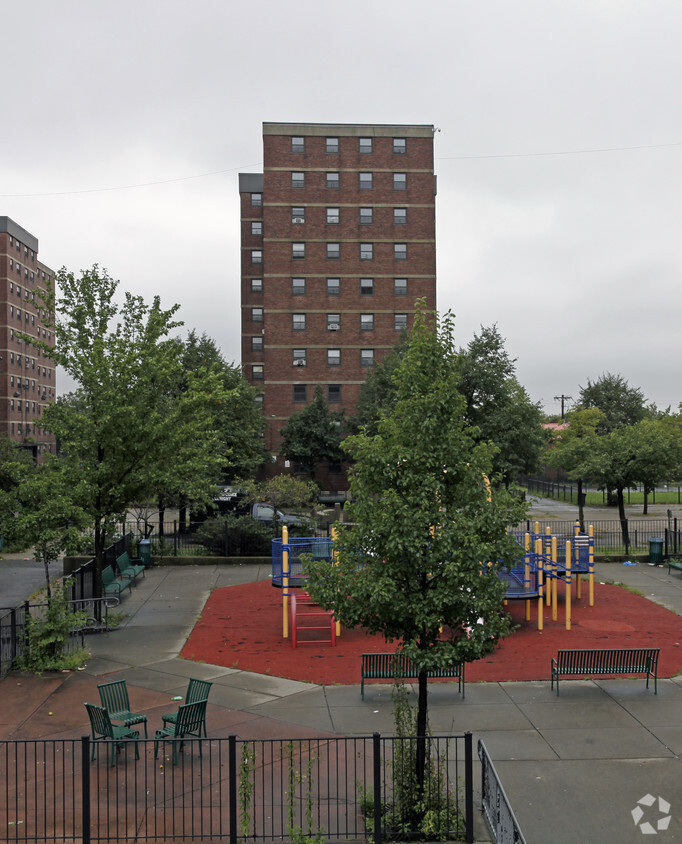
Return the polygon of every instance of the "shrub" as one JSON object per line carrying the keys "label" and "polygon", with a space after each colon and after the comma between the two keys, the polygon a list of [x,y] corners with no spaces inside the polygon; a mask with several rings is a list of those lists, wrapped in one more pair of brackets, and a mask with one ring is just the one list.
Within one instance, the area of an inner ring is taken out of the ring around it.
{"label": "shrub", "polygon": [[232,514],[228,514],[220,518],[207,520],[197,531],[196,537],[207,549],[216,554],[234,556],[270,556],[271,550],[272,530],[270,526],[258,522],[249,516],[243,516]]}

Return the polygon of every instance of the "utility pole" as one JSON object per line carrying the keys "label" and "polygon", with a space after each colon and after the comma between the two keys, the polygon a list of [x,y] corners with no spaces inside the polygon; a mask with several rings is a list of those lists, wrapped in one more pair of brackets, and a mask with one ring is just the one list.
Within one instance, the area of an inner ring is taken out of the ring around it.
{"label": "utility pole", "polygon": [[561,418],[563,422],[565,415],[565,402],[572,399],[572,396],[562,395],[553,397],[555,401],[561,401]]}

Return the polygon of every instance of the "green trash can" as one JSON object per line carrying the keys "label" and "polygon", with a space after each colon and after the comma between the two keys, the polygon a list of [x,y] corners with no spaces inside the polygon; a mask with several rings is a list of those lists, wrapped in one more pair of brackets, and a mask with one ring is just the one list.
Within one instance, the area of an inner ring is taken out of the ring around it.
{"label": "green trash can", "polygon": [[149,567],[151,564],[151,541],[148,539],[142,539],[138,541],[138,556],[141,562],[145,567]]}
{"label": "green trash can", "polygon": [[658,565],[663,565],[663,552],[664,540],[661,538],[649,538],[649,562]]}

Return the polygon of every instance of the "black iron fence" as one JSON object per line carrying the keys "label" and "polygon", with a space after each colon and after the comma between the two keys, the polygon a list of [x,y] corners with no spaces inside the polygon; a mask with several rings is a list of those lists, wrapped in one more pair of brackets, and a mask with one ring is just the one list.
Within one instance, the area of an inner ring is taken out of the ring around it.
{"label": "black iron fence", "polygon": [[[578,489],[577,484],[566,481],[557,481],[546,478],[523,475],[516,478],[517,483],[531,493],[543,497],[572,503],[578,506]],[[679,506],[682,502],[682,484],[675,482],[661,485],[649,491],[649,502],[656,505],[656,495],[666,494],[666,501],[670,503],[670,494]],[[582,489],[583,496],[589,493],[595,493],[599,495],[604,506],[608,503],[608,496],[606,491],[583,484]],[[630,504],[632,494],[645,492],[641,485],[624,490],[624,499],[626,504]]]}
{"label": "black iron fence", "polygon": [[497,773],[482,740],[478,740],[478,753],[481,763],[481,775],[482,809],[494,838],[495,844],[525,844],[525,840],[505,792],[498,777]]}
{"label": "black iron fence", "polygon": [[[122,741],[114,766],[110,766],[111,744],[100,742],[93,748],[90,738],[0,742],[0,768],[4,780],[0,805],[0,841],[154,841],[224,840],[229,842],[291,840],[300,835],[319,836],[326,841],[385,841],[419,837],[420,832],[439,839],[473,842],[473,755],[471,734],[428,737],[423,797],[419,799],[413,769],[417,738],[384,737],[376,733],[370,737],[260,740],[239,740],[235,737],[187,740],[175,766],[170,743],[162,744],[155,759],[155,740]],[[411,825],[418,829],[410,836]]]}
{"label": "black iron fence", "polygon": [[[595,555],[616,554],[645,554],[649,552],[649,542],[651,538],[664,540],[665,556],[679,553],[682,548],[682,539],[677,518],[665,519],[644,519],[628,518],[626,522],[629,541],[627,551],[623,538],[622,526],[620,520],[586,520],[585,528],[592,524],[595,540]],[[533,532],[537,524],[542,534],[548,526],[553,535],[569,539],[573,536],[576,522],[571,520],[529,519],[516,526],[513,530]]]}

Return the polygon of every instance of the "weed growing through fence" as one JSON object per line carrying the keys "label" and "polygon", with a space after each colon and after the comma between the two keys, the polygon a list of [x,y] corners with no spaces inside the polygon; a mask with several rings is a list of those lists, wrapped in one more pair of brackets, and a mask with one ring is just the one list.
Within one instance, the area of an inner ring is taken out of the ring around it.
{"label": "weed growing through fence", "polygon": [[245,741],[242,751],[242,757],[240,765],[239,794],[240,818],[240,826],[242,835],[245,840],[249,838],[251,827],[251,809],[253,794],[253,783],[251,777],[251,772],[255,763],[256,755],[254,750]]}
{"label": "weed growing through fence", "polygon": [[[465,838],[465,819],[459,808],[457,786],[449,788],[447,772],[447,750],[439,758],[435,743],[427,740],[427,757],[424,774],[424,786],[421,796],[416,774],[417,744],[416,733],[417,711],[409,703],[407,690],[403,683],[397,681],[391,691],[394,710],[395,739],[393,760],[388,763],[392,771],[391,788],[387,789],[381,804],[381,819],[382,837],[384,841],[409,839],[418,835],[421,840],[439,841]],[[368,834],[373,830],[374,794],[369,790],[362,789],[361,808]],[[431,733],[427,724],[427,737]]]}
{"label": "weed growing through fence", "polygon": [[[312,789],[313,785],[312,768],[314,760],[311,756],[308,760],[305,775],[295,767],[294,748],[293,742],[289,742],[286,747],[286,753],[288,760],[288,791],[287,795],[288,829],[289,841],[293,844],[324,844],[325,841],[323,831],[319,830],[315,833],[311,832],[314,825],[314,806]],[[304,783],[306,787],[305,808],[306,827],[308,831],[304,832],[300,825],[296,824],[296,800],[297,786],[302,792]]]}
{"label": "weed growing through fence", "polygon": [[83,611],[73,612],[69,603],[69,591],[73,581],[65,580],[55,584],[52,589],[52,597],[41,615],[29,617],[26,624],[27,646],[20,663],[22,669],[37,673],[54,670],[73,670],[83,665],[89,654],[86,650],[80,649],[70,653],[66,653],[69,638],[73,632],[84,627],[87,621],[87,613]]}

